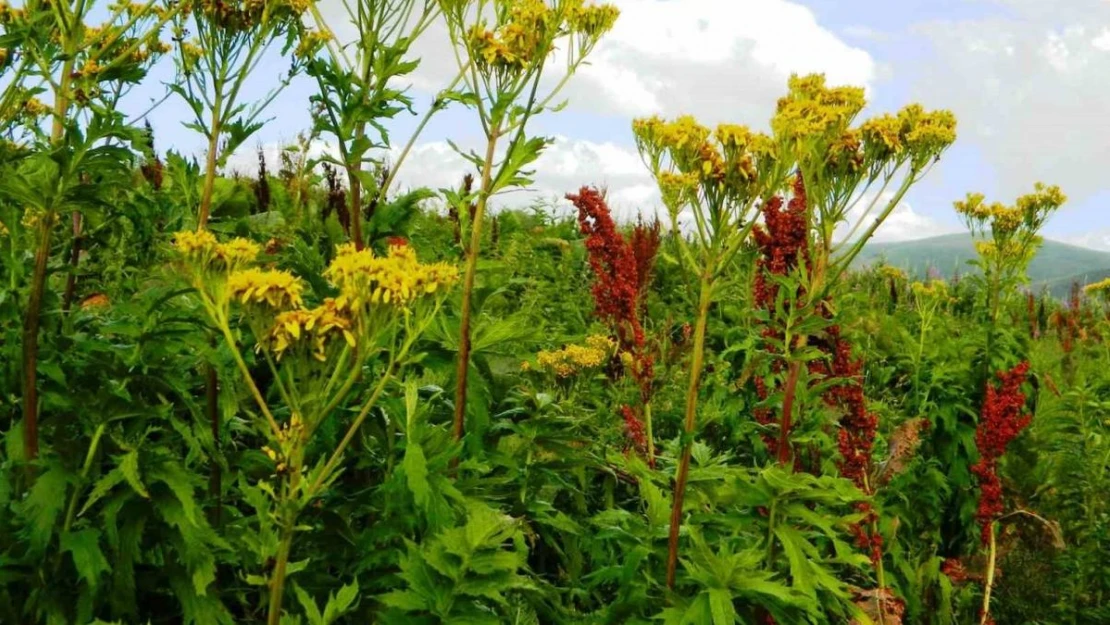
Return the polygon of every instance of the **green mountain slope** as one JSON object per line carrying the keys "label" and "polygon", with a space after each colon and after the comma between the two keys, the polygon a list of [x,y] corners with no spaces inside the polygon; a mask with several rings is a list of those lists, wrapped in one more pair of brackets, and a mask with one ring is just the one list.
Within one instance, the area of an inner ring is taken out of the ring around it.
{"label": "green mountain slope", "polygon": [[[967,262],[975,257],[973,242],[969,234],[953,234],[912,241],[889,243],[874,243],[867,245],[856,260],[856,265],[863,266],[882,260],[891,265],[905,269],[910,274],[918,277],[926,275],[930,268],[948,277],[956,272],[965,273],[974,270]],[[1065,296],[1073,282],[1084,284],[1100,280],[1110,275],[1110,252],[1104,252],[1053,241],[1047,239],[1029,267],[1029,276],[1035,289],[1048,288],[1054,295]]]}

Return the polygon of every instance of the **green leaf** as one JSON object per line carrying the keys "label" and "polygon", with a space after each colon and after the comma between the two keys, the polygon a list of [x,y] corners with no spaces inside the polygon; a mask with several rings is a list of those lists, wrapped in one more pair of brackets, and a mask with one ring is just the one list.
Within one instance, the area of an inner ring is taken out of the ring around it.
{"label": "green leaf", "polygon": [[77,516],[82,516],[97,502],[110,492],[113,488],[124,480],[122,473],[117,467],[103,476],[97,481]]}
{"label": "green leaf", "polygon": [[336,593],[334,597],[329,595],[329,599],[324,612],[324,621],[325,625],[329,625],[337,620],[341,616],[349,611],[359,596],[359,587],[356,580],[350,584],[345,585]]}
{"label": "green leaf", "polygon": [[141,496],[148,499],[150,496],[142,482],[139,470],[139,457],[138,450],[132,450],[123,457],[119,464],[119,468],[123,476],[131,487]]}
{"label": "green leaf", "polygon": [[61,551],[71,553],[74,564],[80,577],[94,590],[97,586],[101,575],[110,571],[111,568],[99,546],[100,532],[92,527],[78,531],[65,534],[61,540]]}
{"label": "green leaf", "polygon": [[149,472],[152,480],[160,481],[166,485],[180,503],[184,514],[187,520],[195,524],[197,520],[197,506],[194,496],[193,477],[178,464],[173,462],[165,462]]}
{"label": "green leaf", "polygon": [[422,449],[418,443],[410,439],[406,447],[403,462],[407,485],[419,507],[426,509],[431,499],[431,490],[428,480],[427,461]]}
{"label": "green leaf", "polygon": [[310,625],[325,625],[324,617],[320,612],[314,599],[304,590],[298,585],[294,584],[293,589],[298,601],[304,609]]}
{"label": "green leaf", "polygon": [[69,475],[61,466],[53,466],[37,478],[21,508],[27,525],[29,548],[34,553],[41,553],[49,542],[58,518],[65,505]]}
{"label": "green leaf", "polygon": [[719,588],[713,588],[708,591],[708,598],[713,621],[713,625],[734,625],[738,615],[735,610],[731,594],[727,590]]}

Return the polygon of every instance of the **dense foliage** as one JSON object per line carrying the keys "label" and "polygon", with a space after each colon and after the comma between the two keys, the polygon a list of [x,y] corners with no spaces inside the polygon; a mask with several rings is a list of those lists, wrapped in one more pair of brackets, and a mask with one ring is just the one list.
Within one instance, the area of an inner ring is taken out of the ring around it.
{"label": "dense foliage", "polygon": [[[529,186],[530,169],[550,140],[527,132],[534,116],[558,113],[557,93],[618,18],[615,8],[572,0],[346,0],[357,37],[340,42],[312,0],[98,2],[27,0],[16,8],[0,2],[3,154],[0,189],[0,617],[2,623],[645,623],[1094,623],[1110,621],[1110,505],[1103,496],[1109,482],[1110,280],[1062,301],[1026,290],[1040,227],[1065,200],[1059,189],[1038,184],[1009,207],[974,194],[954,204],[976,239],[977,258],[963,278],[914,281],[892,266],[854,267],[865,242],[956,138],[953,114],[913,105],[860,122],[863,90],[828,86],[822,76],[792,77],[764,135],[737,124],[708,129],[692,118],[636,120],[632,131],[670,218],[620,225],[592,180],[566,192],[570,210],[495,210],[500,193]],[[475,109],[485,145],[454,189],[396,191],[392,183],[426,121],[448,105]],[[317,82],[316,126],[253,179],[220,175],[230,155],[265,123],[267,106],[302,71]],[[119,112],[120,101],[160,58],[180,72],[169,96],[185,99],[196,118],[184,120],[209,145],[203,161],[155,151],[153,132]],[[391,162],[389,120],[419,107],[397,83],[418,67],[409,47],[442,20],[460,70]],[[254,102],[239,87],[271,47],[284,47],[290,71]],[[315,159],[317,138],[337,148]]]}

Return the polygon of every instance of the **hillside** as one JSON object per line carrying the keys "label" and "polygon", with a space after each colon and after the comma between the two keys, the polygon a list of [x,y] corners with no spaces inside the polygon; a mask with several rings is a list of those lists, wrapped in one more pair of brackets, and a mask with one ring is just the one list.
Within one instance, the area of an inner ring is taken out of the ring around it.
{"label": "hillside", "polygon": [[[949,276],[957,271],[964,273],[972,271],[967,262],[976,256],[971,237],[967,234],[953,234],[912,241],[870,244],[862,251],[856,262],[860,266],[870,264],[882,259],[889,264],[903,268],[913,275],[922,277],[931,268]],[[1103,252],[1050,240],[1046,240],[1030,265],[1029,274],[1035,289],[1048,288],[1054,295],[1062,296],[1066,295],[1072,283],[1077,281],[1084,284],[1102,279],[1110,275],[1110,252]]]}

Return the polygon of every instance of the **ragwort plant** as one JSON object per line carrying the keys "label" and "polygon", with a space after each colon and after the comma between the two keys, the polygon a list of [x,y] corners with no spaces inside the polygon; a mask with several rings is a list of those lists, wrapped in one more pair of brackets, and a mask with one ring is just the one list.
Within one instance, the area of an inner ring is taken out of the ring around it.
{"label": "ragwort plant", "polygon": [[[255,267],[261,247],[242,238],[220,243],[207,231],[177,233],[174,245],[182,256],[183,266],[214,328],[222,335],[258,408],[257,431],[268,442],[263,450],[274,463],[274,477],[257,485],[273,500],[272,518],[259,518],[258,523],[276,527],[276,544],[260,544],[260,561],[275,560],[267,582],[270,593],[267,622],[276,625],[281,621],[286,577],[299,515],[333,483],[340,473],[343,456],[372,409],[408,363],[412,347],[437,314],[450,287],[457,281],[457,269],[447,264],[421,264],[409,245],[392,245],[385,257],[349,244],[341,246],[323,276],[336,290],[334,297],[325,297],[313,308],[304,307],[305,283],[287,271]],[[313,436],[326,420],[338,418],[339,410],[352,401],[360,407],[335,448],[311,458]],[[272,389],[261,389],[244,356],[244,346],[252,339],[272,375]],[[375,376],[365,397],[355,400],[365,376]]]}
{"label": "ragwort plant", "polygon": [[[806,345],[828,326],[826,310],[830,292],[864,244],[955,137],[955,120],[948,111],[927,112],[915,104],[896,115],[879,116],[853,129],[852,123],[865,104],[862,90],[848,87],[828,88],[822,76],[794,77],[771,122],[772,135],[757,134],[742,126],[722,125],[714,133],[687,117],[670,123],[657,119],[636,121],[634,131],[643,157],[657,179],[676,231],[684,214],[688,214],[690,236],[677,238],[683,268],[698,278],[696,323],[683,429],[682,454],[677,467],[667,561],[667,586],[675,587],[683,506],[697,421],[699,387],[704,361],[706,326],[715,294],[730,277],[727,272],[755,228],[763,240],[764,262],[754,271],[765,287],[774,284],[770,293],[763,293],[771,351],[784,364],[777,369],[785,374],[776,449],[780,465],[792,459],[791,433],[796,427],[794,411],[800,412],[803,365],[821,356]],[[863,206],[863,215],[840,244],[834,236],[856,206]],[[794,191],[788,215],[781,214],[779,193],[790,184]],[[863,477],[869,469],[865,459],[856,485],[868,491]],[[870,442],[864,434],[865,449],[852,451],[868,457]],[[867,218],[874,218],[858,237],[853,236]],[[762,213],[767,230],[757,224],[757,213]],[[774,538],[773,529],[767,543],[770,556]],[[878,558],[879,582],[883,587],[881,562]],[[895,191],[889,197],[884,193],[893,183]]]}
{"label": "ragwort plant", "polygon": [[[561,90],[616,21],[619,11],[611,5],[585,5],[583,0],[440,0],[463,84],[460,100],[476,109],[486,142],[484,153],[461,153],[477,169],[477,185],[473,188],[446,192],[446,199],[460,219],[464,242],[465,263],[457,361],[454,429],[457,440],[464,436],[471,357],[473,297],[485,215],[490,199],[502,191],[525,187],[531,182],[528,168],[540,155],[550,139],[527,136],[527,124],[532,117],[559,108],[552,105]],[[551,74],[549,66],[558,45],[567,65],[553,86],[541,88],[541,79]],[[498,147],[506,140],[504,151],[498,160]]]}

